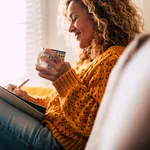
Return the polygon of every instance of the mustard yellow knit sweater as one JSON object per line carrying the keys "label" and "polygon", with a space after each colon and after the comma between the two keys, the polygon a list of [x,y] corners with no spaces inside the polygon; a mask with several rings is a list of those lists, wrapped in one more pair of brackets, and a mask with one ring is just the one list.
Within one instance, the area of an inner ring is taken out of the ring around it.
{"label": "mustard yellow knit sweater", "polygon": [[112,46],[96,59],[91,62],[87,60],[82,63],[84,64],[78,64],[75,69],[71,68],[71,69],[56,80],[53,84],[56,90],[49,95],[41,98],[34,98],[30,97],[30,101],[32,101],[46,107],[47,110],[44,116],[43,123],[51,130],[53,134],[66,150],[79,150],[84,149],[89,136],[101,101],[103,96],[108,79],[110,73],[124,49],[124,47],[120,46]]}

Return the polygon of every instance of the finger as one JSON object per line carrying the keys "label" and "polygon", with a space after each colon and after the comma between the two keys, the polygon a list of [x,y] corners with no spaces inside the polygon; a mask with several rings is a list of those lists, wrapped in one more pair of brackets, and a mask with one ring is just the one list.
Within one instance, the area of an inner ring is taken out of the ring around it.
{"label": "finger", "polygon": [[14,90],[17,86],[12,84],[8,84],[7,86],[7,90],[9,90],[11,92],[15,91]]}
{"label": "finger", "polygon": [[[70,64],[69,63],[62,60],[61,62],[57,63],[56,63],[52,61],[46,57],[45,56],[41,56],[41,60],[45,62],[48,66],[49,67],[52,69],[52,68],[56,71],[53,71],[54,73],[58,72],[57,73],[61,74],[67,71],[68,69],[69,67],[70,69]],[[52,72],[52,70],[50,71]]]}
{"label": "finger", "polygon": [[53,57],[54,61],[54,62],[59,63],[63,61],[60,57],[61,56],[58,56],[56,52],[50,49],[45,49],[45,52],[51,56]]}
{"label": "finger", "polygon": [[54,81],[58,78],[56,76],[50,75],[40,72],[39,71],[38,75],[43,78],[51,81]]}
{"label": "finger", "polygon": [[28,95],[26,91],[21,90],[18,88],[16,88],[13,92],[13,93],[22,98],[28,100]]}
{"label": "finger", "polygon": [[41,58],[39,58],[49,66],[52,68],[57,69],[58,68],[58,64],[55,63],[57,62],[52,61],[52,60],[45,56],[41,56]]}
{"label": "finger", "polygon": [[15,89],[14,89],[13,93],[17,95],[17,96],[21,96],[22,94],[21,95],[22,91],[22,90],[18,88],[17,88]]}
{"label": "finger", "polygon": [[44,74],[51,76],[56,76],[57,75],[57,71],[56,73],[55,69],[51,68],[45,68],[38,65],[36,65],[36,70]]}

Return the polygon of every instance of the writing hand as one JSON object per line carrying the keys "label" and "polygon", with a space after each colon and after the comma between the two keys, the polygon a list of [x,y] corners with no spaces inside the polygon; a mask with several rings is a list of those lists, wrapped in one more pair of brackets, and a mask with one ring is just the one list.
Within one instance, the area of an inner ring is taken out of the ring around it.
{"label": "writing hand", "polygon": [[8,84],[6,88],[8,90],[11,92],[15,91],[14,90],[17,86],[12,84]]}
{"label": "writing hand", "polygon": [[29,100],[29,96],[26,91],[24,91],[19,88],[17,88],[17,86],[12,84],[8,84],[7,86],[7,90],[8,90],[18,96],[24,99]]}

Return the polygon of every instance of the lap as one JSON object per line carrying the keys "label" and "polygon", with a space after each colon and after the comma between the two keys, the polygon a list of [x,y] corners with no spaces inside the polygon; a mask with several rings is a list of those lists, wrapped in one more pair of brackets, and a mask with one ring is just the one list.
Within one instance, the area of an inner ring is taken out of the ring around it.
{"label": "lap", "polygon": [[20,150],[18,149],[27,150],[32,149],[41,150],[39,149],[46,150],[50,150],[54,148],[54,146],[60,146],[56,139],[53,137],[51,132],[47,127],[43,127],[42,123],[28,115],[12,106],[0,99],[0,144],[0,148],[7,150],[7,149],[11,149]]}

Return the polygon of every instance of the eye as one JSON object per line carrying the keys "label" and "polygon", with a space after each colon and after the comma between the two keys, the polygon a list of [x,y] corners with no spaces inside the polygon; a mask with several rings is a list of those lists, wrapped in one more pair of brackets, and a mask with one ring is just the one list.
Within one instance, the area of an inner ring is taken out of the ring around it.
{"label": "eye", "polygon": [[76,21],[78,17],[76,16],[75,16],[71,18],[71,21],[74,22]]}

